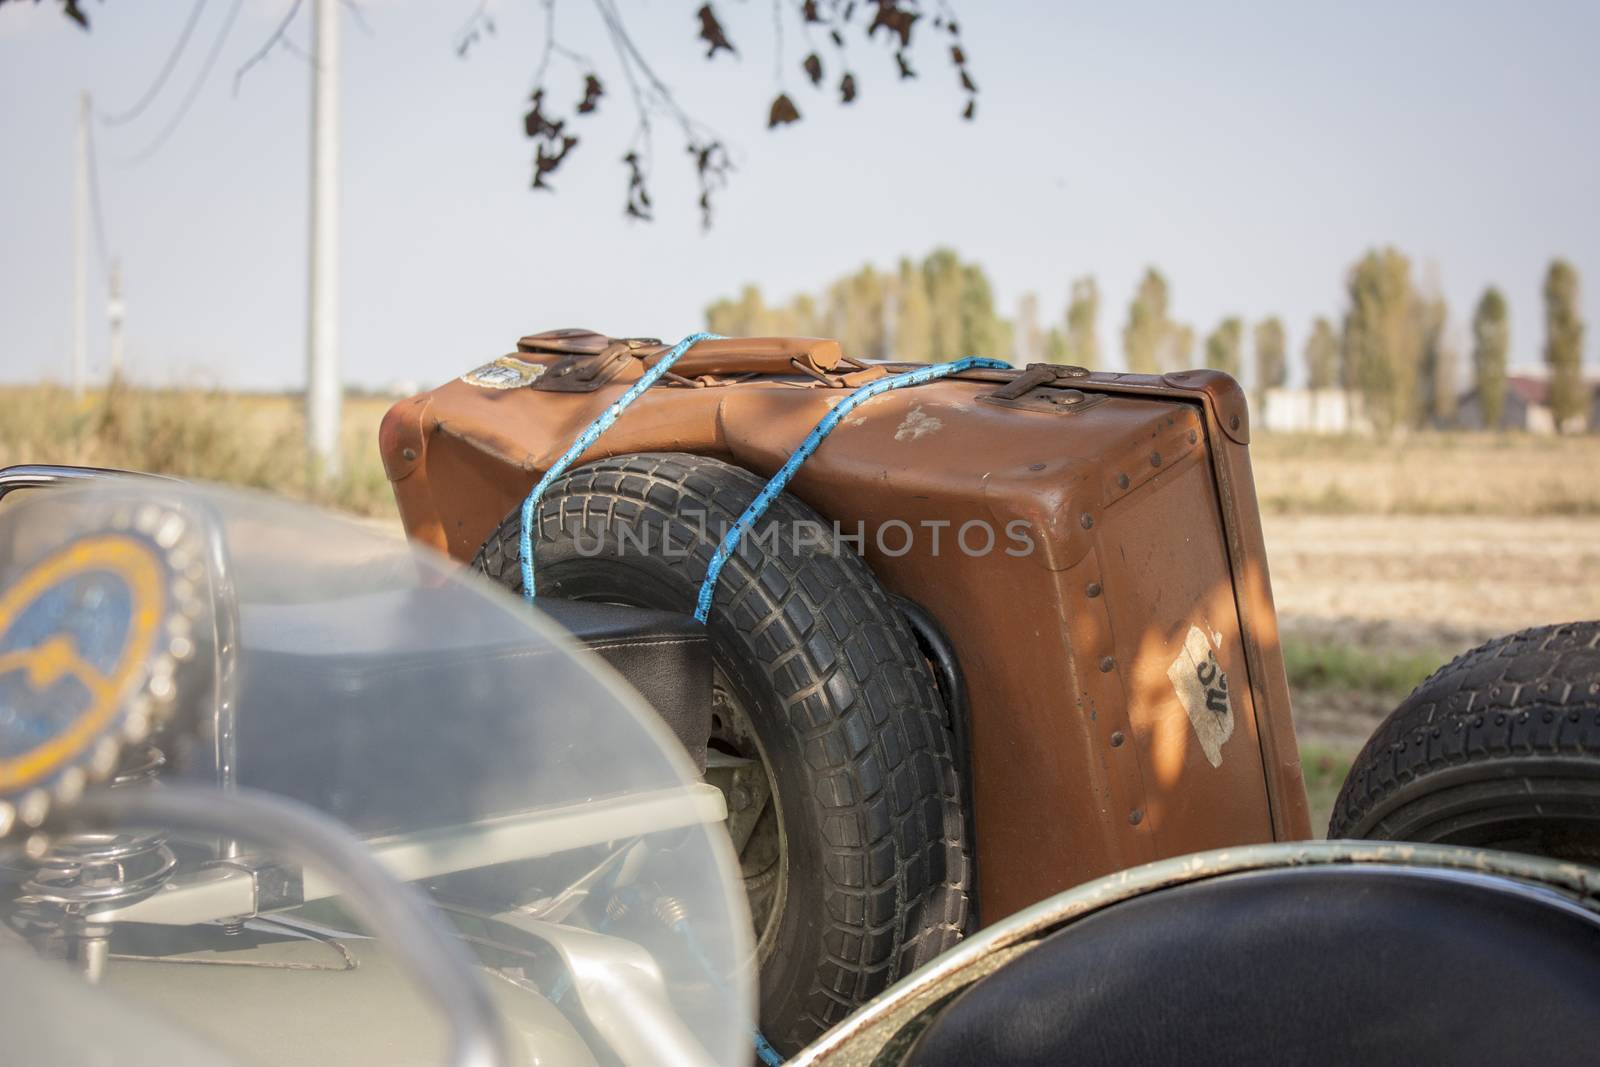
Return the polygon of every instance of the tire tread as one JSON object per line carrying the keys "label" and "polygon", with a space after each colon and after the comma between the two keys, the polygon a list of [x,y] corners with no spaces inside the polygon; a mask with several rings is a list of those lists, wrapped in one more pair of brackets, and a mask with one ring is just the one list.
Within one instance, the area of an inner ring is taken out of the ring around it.
{"label": "tire tread", "polygon": [[[710,623],[718,638],[737,641],[774,684],[804,757],[825,850],[825,953],[788,1033],[767,1035],[792,1046],[810,1041],[900,977],[958,943],[968,922],[970,867],[952,744],[939,697],[910,628],[859,556],[810,545],[799,549],[780,531],[781,552],[763,553],[748,536],[722,570]],[[687,587],[697,590],[723,526],[732,523],[764,484],[754,473],[704,457],[662,453],[624,455],[580,466],[550,488],[539,511],[536,545],[547,546],[579,536],[621,538],[623,529],[673,529],[673,554],[665,557]],[[520,509],[510,514],[480,550],[473,566],[520,594]],[[761,530],[821,519],[798,499],[783,493],[767,512]],[[712,535],[702,538],[681,518],[705,514]]]}
{"label": "tire tread", "polygon": [[1408,784],[1445,769],[1523,756],[1591,756],[1600,752],[1600,620],[1537,627],[1496,638],[1457,657],[1424,680],[1381,725],[1356,758],[1336,802],[1327,832],[1330,838],[1358,836],[1372,813]]}

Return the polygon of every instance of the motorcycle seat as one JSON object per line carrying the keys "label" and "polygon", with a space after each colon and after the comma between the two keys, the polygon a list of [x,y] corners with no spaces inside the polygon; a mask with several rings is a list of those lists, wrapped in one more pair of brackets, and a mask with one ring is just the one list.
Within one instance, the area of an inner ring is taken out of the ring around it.
{"label": "motorcycle seat", "polygon": [[905,1062],[923,1067],[964,1065],[1293,1063],[1300,1064],[1534,1063],[1555,1064],[1594,1062],[1593,1029],[1600,1005],[1600,917],[1547,888],[1475,872],[1372,866],[1273,869],[1188,883],[1121,902],[1071,924],[963,992],[924,1030]]}

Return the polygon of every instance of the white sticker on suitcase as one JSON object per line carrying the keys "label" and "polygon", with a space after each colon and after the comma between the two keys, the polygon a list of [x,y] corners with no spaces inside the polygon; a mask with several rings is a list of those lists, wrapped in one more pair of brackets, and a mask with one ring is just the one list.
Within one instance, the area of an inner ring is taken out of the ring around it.
{"label": "white sticker on suitcase", "polygon": [[544,374],[545,366],[541,364],[524,362],[514,357],[505,356],[478,367],[461,377],[462,382],[482,388],[504,390],[524,387],[538,380]]}
{"label": "white sticker on suitcase", "polygon": [[1216,651],[1206,632],[1197,626],[1191,626],[1182,649],[1168,670],[1168,676],[1192,724],[1203,752],[1211,766],[1219,767],[1222,760],[1222,746],[1232,735],[1235,723],[1227,677],[1216,658]]}

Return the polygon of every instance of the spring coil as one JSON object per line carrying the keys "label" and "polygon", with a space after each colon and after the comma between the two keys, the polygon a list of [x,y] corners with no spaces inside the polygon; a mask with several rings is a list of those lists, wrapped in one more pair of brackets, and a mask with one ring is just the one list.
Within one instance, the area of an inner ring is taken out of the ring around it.
{"label": "spring coil", "polygon": [[[48,852],[33,861],[33,872],[22,886],[17,902],[26,907],[34,921],[46,920],[52,911],[64,917],[79,915],[88,909],[132,902],[158,890],[175,871],[178,861],[167,843],[167,833],[158,830],[127,832],[81,832],[52,838]],[[149,743],[130,749],[118,774],[110,782],[112,788],[151,788],[167,760],[160,749]]]}

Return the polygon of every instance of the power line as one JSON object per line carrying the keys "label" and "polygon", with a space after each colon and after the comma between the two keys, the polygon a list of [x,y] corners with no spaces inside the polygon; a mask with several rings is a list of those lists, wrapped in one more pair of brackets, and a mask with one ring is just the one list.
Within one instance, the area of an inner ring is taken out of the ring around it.
{"label": "power line", "polygon": [[233,92],[236,97],[242,78],[258,63],[265,59],[275,45],[281,42],[288,43],[284,35],[294,20],[301,6],[302,0],[292,0],[290,7],[274,31],[263,45],[234,73]]}
{"label": "power line", "polygon": [[144,150],[124,162],[129,166],[135,166],[147,160],[162,148],[187,115],[217,60],[243,5],[243,0],[235,0],[220,31],[217,36],[200,72],[192,84],[188,93],[170,122]]}
{"label": "power line", "polygon": [[356,0],[343,0],[343,6],[350,14],[355,25],[369,38],[376,37],[371,25],[367,20],[364,10]]}
{"label": "power line", "polygon": [[205,7],[207,0],[197,0],[180,35],[155,79],[136,103],[126,110],[115,114],[102,113],[100,117],[102,122],[109,126],[122,125],[138,117],[156,98],[175,69]]}

